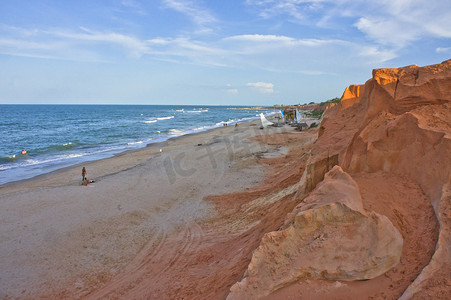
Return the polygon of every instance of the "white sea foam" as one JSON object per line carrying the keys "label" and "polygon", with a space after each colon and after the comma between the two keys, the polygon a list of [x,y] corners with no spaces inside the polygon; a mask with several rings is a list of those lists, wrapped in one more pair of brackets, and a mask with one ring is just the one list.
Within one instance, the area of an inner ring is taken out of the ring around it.
{"label": "white sea foam", "polygon": [[194,128],[193,131],[202,131],[202,130],[214,128],[216,126],[202,126],[200,127]]}
{"label": "white sea foam", "polygon": [[[149,128],[159,129],[158,131],[154,130],[147,131],[149,136],[138,135],[135,141],[131,136],[126,137],[116,140],[114,138],[108,139],[108,143],[102,143],[98,145],[86,145],[82,144],[83,147],[77,149],[78,142],[71,142],[65,141],[54,146],[59,150],[63,150],[67,155],[53,155],[55,152],[34,155],[33,151],[30,150],[30,155],[23,156],[18,154],[13,161],[14,156],[10,156],[11,162],[7,161],[8,157],[6,155],[5,163],[0,164],[0,171],[7,171],[0,174],[0,184],[10,181],[13,178],[26,178],[66,166],[85,161],[109,157],[115,154],[126,150],[144,147],[146,144],[164,141],[170,138],[203,131],[223,126],[223,124],[229,124],[241,123],[259,119],[259,115],[253,116],[259,110],[250,111],[247,118],[237,119],[231,119],[235,116],[226,114],[221,118],[225,121],[217,122],[221,119],[211,122],[207,117],[203,125],[202,123],[204,114],[210,115],[208,108],[203,108],[198,106],[185,109],[179,109],[170,111],[162,112],[159,117],[151,117],[145,113],[141,115],[137,121],[146,124],[159,123],[156,126],[148,125]],[[184,123],[177,124],[178,129],[173,128],[168,130],[167,126],[171,126],[171,121],[163,121],[172,119],[179,120],[177,116],[184,117]],[[278,112],[261,111],[267,116],[277,114]],[[216,108],[211,113],[213,121],[216,116]],[[184,113],[192,113],[191,117]],[[131,122],[136,122],[136,119],[132,119]],[[161,124],[161,128],[156,127]],[[229,109],[238,109],[236,108],[226,108]],[[179,128],[183,126],[187,126],[184,128]],[[105,139],[101,137],[102,142]],[[9,169],[18,169],[14,171]]]}
{"label": "white sea foam", "polygon": [[225,124],[229,123],[225,121],[220,121],[222,122],[219,122],[214,125],[219,126],[220,126],[224,124]]}
{"label": "white sea foam", "polygon": [[170,135],[178,135],[176,136],[180,135],[182,135],[185,133],[181,130],[175,129],[171,129],[168,131]]}
{"label": "white sea foam", "polygon": [[150,118],[144,121],[141,121],[141,123],[149,124],[158,122],[159,121],[172,119],[176,116],[169,116],[165,117],[160,117],[154,118]]}
{"label": "white sea foam", "polygon": [[174,118],[174,116],[169,116],[167,117],[160,117],[156,119],[158,120],[165,120]]}
{"label": "white sea foam", "polygon": [[195,108],[192,110],[187,111],[185,112],[192,113],[197,113],[208,112],[209,110],[210,109]]}
{"label": "white sea foam", "polygon": [[81,154],[69,154],[71,155],[66,155],[65,158],[73,158],[82,157],[85,155]]}
{"label": "white sea foam", "polygon": [[127,145],[144,144],[143,143],[145,142],[141,141],[136,141],[138,142],[128,142]]}

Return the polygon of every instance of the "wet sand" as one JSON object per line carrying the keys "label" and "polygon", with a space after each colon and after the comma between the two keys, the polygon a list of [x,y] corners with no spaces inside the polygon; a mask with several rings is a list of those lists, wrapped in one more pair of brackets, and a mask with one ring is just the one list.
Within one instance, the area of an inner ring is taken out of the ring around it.
{"label": "wet sand", "polygon": [[28,299],[40,297],[75,298],[211,298],[225,298],[231,285],[242,277],[252,253],[265,232],[278,229],[283,223],[285,216],[294,206],[295,184],[299,179],[309,146],[316,138],[316,131],[296,132],[290,127],[270,127],[261,131],[256,122],[233,127],[226,127],[183,137],[107,159],[84,164],[88,172],[88,179],[94,179],[95,183],[81,187],[81,166],[72,167],[0,188],[0,298],[17,298]]}

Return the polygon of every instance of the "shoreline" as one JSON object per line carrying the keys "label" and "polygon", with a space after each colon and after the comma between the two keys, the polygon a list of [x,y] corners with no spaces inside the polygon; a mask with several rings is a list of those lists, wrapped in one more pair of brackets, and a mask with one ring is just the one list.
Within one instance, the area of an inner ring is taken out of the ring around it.
{"label": "shoreline", "polygon": [[[229,127],[222,127],[218,126],[196,132],[192,132],[184,134],[177,136],[168,137],[166,140],[147,144],[139,148],[126,150],[116,153],[110,154],[112,155],[108,157],[90,160],[62,167],[49,172],[42,173],[29,178],[16,180],[0,184],[0,189],[7,187],[18,185],[27,182],[34,180],[38,180],[46,176],[46,175],[57,174],[61,172],[64,172],[72,168],[80,167],[84,165],[88,165],[96,162],[132,153],[153,147],[162,147],[160,146],[165,145],[170,141],[174,141],[181,138],[200,134],[219,129],[225,128]],[[258,118],[257,119],[236,124],[243,125],[255,122],[260,122]],[[273,118],[273,115],[267,117],[269,118]]]}
{"label": "shoreline", "polygon": [[32,298],[38,295],[58,294],[65,290],[68,294],[87,293],[101,286],[130,263],[146,246],[151,248],[163,239],[177,240],[187,226],[218,215],[215,205],[204,200],[206,196],[232,193],[244,190],[262,182],[266,177],[267,167],[257,163],[261,158],[284,156],[287,150],[281,146],[264,144],[251,138],[259,136],[265,141],[265,136],[293,131],[292,127],[274,127],[261,130],[250,121],[241,125],[216,128],[210,130],[177,137],[164,142],[163,153],[158,152],[162,144],[152,144],[143,148],[126,152],[116,156],[83,164],[88,172],[88,179],[95,179],[96,183],[80,187],[81,180],[79,166],[71,166],[32,178],[4,185],[0,189],[0,255],[0,259],[3,269],[0,274],[5,279],[0,287],[0,297]]}

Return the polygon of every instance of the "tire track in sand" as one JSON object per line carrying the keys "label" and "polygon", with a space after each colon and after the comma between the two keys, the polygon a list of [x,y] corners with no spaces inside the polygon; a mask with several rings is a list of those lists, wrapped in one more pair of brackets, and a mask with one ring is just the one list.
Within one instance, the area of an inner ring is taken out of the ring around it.
{"label": "tire track in sand", "polygon": [[[154,282],[162,278],[165,273],[177,272],[189,263],[183,259],[190,251],[194,252],[200,246],[205,235],[203,230],[200,225],[193,221],[188,223],[178,234],[168,234],[164,229],[160,228],[156,233],[154,238],[142,249],[133,262],[105,286],[88,295],[87,299],[112,298],[127,298],[127,295],[133,294],[139,290],[144,289],[149,292],[149,285],[145,282]],[[163,264],[164,268],[157,268]]]}
{"label": "tire track in sand", "polygon": [[[114,298],[123,296],[142,282],[147,274],[152,270],[147,269],[158,257],[162,251],[163,247],[166,243],[167,239],[167,233],[165,229],[159,227],[155,232],[152,238],[140,251],[130,264],[120,273],[114,276],[112,280],[104,286],[90,294],[86,295],[78,294],[82,297],[88,297],[85,299]],[[141,276],[132,276],[133,280],[128,280],[129,274],[138,274]]]}
{"label": "tire track in sand", "polygon": [[[140,252],[135,260],[137,261],[137,265],[133,265],[133,271],[138,271],[144,268],[156,258],[160,253],[167,239],[167,234],[165,230],[161,228],[159,228],[156,235],[155,239],[147,243],[147,244]],[[139,259],[141,254],[143,254],[141,259]],[[156,245],[155,243],[156,240]]]}
{"label": "tire track in sand", "polygon": [[201,243],[205,235],[203,230],[200,225],[193,221],[187,224],[183,231],[183,236],[181,240],[183,244],[180,248],[176,249],[174,255],[170,259],[166,267],[158,273],[164,273],[172,269],[177,266],[177,264],[182,258],[187,253],[191,250],[197,249]]}

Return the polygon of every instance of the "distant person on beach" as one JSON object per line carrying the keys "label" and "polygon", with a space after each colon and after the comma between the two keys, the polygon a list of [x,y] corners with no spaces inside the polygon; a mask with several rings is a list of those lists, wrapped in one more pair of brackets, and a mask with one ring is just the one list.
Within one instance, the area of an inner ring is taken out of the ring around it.
{"label": "distant person on beach", "polygon": [[84,183],[86,179],[87,182],[87,180],[86,176],[87,172],[84,166],[82,169],[82,182]]}

